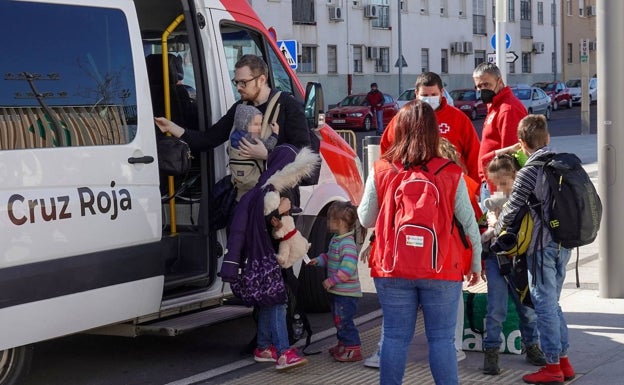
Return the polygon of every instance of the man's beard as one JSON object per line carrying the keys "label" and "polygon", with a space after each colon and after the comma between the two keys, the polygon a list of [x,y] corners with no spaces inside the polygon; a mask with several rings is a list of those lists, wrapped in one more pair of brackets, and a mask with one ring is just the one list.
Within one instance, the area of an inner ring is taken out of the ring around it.
{"label": "man's beard", "polygon": [[259,88],[257,88],[256,92],[252,93],[250,93],[244,92],[246,93],[241,93],[239,92],[241,96],[241,100],[250,102],[254,102],[258,97],[261,91],[261,89]]}

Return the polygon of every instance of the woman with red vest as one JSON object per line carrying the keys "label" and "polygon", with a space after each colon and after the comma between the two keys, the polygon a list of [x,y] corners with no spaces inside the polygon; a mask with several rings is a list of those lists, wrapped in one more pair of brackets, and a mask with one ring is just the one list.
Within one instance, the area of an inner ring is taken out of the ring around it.
{"label": "woman with red vest", "polygon": [[[363,198],[358,210],[359,219],[364,227],[375,227],[375,248],[369,263],[384,316],[383,327],[384,340],[381,351],[380,384],[402,384],[408,349],[413,337],[418,307],[422,306],[426,333],[429,346],[429,365],[436,384],[459,384],[454,339],[456,318],[462,283],[462,253],[452,235],[458,230],[454,225],[453,216],[457,218],[471,241],[474,260],[480,260],[481,250],[480,235],[460,167],[441,157],[439,149],[439,131],[434,111],[429,104],[416,100],[403,106],[396,117],[395,140],[374,167],[367,179]],[[421,214],[417,210],[411,218],[395,199],[395,193],[409,190],[405,182],[414,174],[425,175],[427,188],[435,192],[437,207],[421,210],[435,213],[435,222],[413,226],[409,222]],[[428,241],[428,236],[417,234],[402,234],[405,228],[429,226],[434,229],[435,239]],[[480,263],[473,265],[471,281],[475,282],[479,279]],[[420,250],[430,247],[427,257]],[[397,223],[402,218],[406,219],[405,224]]]}

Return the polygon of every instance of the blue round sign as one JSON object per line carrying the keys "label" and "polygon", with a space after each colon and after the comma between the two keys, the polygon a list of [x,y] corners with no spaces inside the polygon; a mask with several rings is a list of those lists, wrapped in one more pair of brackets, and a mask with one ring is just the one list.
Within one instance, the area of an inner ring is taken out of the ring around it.
{"label": "blue round sign", "polygon": [[[509,49],[511,45],[511,39],[510,35],[506,33],[505,36],[505,49]],[[496,49],[496,34],[493,34],[491,40],[491,45],[493,49]]]}

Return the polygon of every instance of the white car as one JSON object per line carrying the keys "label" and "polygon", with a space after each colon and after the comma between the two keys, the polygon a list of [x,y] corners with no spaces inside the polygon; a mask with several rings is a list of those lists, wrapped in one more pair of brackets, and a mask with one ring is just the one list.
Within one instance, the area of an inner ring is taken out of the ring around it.
{"label": "white car", "polygon": [[[566,84],[572,97],[573,104],[581,104],[581,78],[575,78],[567,81]],[[589,98],[590,104],[597,102],[597,78],[593,78],[589,79]]]}
{"label": "white car", "polygon": [[[402,92],[398,97],[396,101],[399,107],[400,108],[408,102],[414,99],[415,97],[415,88],[411,88]],[[452,106],[454,105],[454,101],[450,94],[447,91],[445,87],[443,90],[443,95],[446,99],[447,103],[448,104]]]}

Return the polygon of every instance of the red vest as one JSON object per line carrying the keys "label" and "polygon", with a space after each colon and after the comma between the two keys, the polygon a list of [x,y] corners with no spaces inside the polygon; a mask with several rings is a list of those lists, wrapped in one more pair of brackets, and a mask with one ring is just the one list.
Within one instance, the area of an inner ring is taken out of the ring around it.
{"label": "red vest", "polygon": [[[374,251],[369,262],[372,277],[390,277],[412,279],[434,279],[458,281],[462,280],[462,251],[457,241],[456,230],[453,218],[455,197],[458,183],[462,173],[460,167],[444,158],[433,158],[426,166],[429,171],[427,179],[436,186],[439,197],[436,205],[437,217],[434,223],[428,224],[436,234],[433,240],[419,234],[402,234],[403,225],[397,223],[397,205],[395,199],[395,193],[402,190],[398,187],[404,182],[405,175],[400,165],[393,165],[384,160],[375,161],[375,183],[380,211],[375,226],[375,234]],[[422,255],[422,251],[432,244],[435,252]],[[413,170],[422,167],[417,165]]]}

